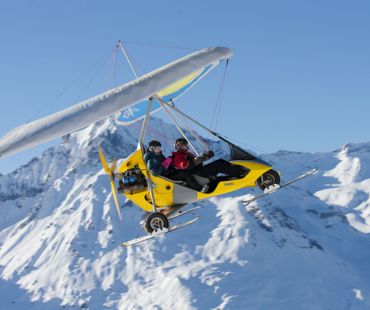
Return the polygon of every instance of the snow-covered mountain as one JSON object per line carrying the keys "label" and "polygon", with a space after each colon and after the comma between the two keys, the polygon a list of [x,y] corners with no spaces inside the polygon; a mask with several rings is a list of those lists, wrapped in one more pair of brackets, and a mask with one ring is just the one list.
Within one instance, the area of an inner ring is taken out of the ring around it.
{"label": "snow-covered mountain", "polygon": [[[107,120],[65,137],[58,147],[45,151],[41,157],[32,160],[12,173],[0,177],[0,309],[250,309],[370,309],[370,143],[349,144],[330,153],[302,153],[281,151],[263,156],[281,171],[285,180],[302,173],[310,167],[319,167],[319,173],[246,207],[240,201],[258,193],[257,189],[245,190],[205,202],[198,213],[200,220],[192,226],[128,249],[120,248],[119,243],[142,234],[139,224],[142,212],[131,204],[122,206],[123,224],[117,219],[107,180],[97,156],[97,145],[101,144],[110,158],[123,158],[135,149],[139,127],[116,127]],[[170,125],[157,119],[148,132],[163,142],[168,143],[167,154],[178,132]],[[193,216],[184,215],[180,222]]]}

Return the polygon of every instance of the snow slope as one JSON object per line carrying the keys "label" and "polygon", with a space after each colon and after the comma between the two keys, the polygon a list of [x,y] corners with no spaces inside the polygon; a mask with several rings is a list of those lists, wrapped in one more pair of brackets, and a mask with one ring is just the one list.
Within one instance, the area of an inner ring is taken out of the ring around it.
{"label": "snow slope", "polygon": [[[120,248],[119,243],[142,234],[139,223],[143,212],[129,203],[123,206],[123,224],[118,221],[109,190],[109,184],[98,160],[97,145],[102,145],[110,158],[123,158],[135,149],[138,127],[128,128],[116,127],[107,120],[65,137],[61,144],[13,172],[0,178],[0,309],[257,309],[370,309],[370,167],[370,143],[350,144],[330,153],[302,153],[282,151],[262,156],[284,172],[283,179],[288,179],[314,166],[321,170],[318,174],[246,207],[240,201],[259,192],[255,189],[238,192],[202,203],[204,207],[199,210],[200,220],[192,226],[128,249]],[[156,119],[149,132],[167,144],[167,154],[171,143],[178,134],[172,126]],[[186,215],[176,221],[184,221],[193,215]],[[223,152],[219,145],[214,144],[218,153]]]}

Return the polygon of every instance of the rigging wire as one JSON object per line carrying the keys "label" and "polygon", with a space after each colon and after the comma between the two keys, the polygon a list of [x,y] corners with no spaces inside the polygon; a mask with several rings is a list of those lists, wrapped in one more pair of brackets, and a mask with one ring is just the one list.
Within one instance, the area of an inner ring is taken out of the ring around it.
{"label": "rigging wire", "polygon": [[194,151],[197,156],[201,155],[197,152],[197,150],[196,149],[186,136],[184,132],[181,128],[179,124],[177,119],[176,118],[167,108],[167,107],[160,102],[160,104],[164,110],[171,119],[181,134],[188,142],[191,147]]}
{"label": "rigging wire", "polygon": [[117,59],[117,51],[118,47],[116,46],[113,52],[112,58],[113,58],[110,71],[110,74],[113,81],[113,86],[116,87],[117,83],[116,77]]}
{"label": "rigging wire", "polygon": [[216,113],[215,125],[214,129],[217,130],[219,121],[220,114],[221,108],[223,101],[224,88],[226,77],[229,60],[227,60],[226,63],[223,75],[221,84],[222,86],[220,91],[219,102],[218,109]]}
{"label": "rigging wire", "polygon": [[[161,132],[160,133],[157,129],[150,125],[148,125],[147,132],[148,135],[154,138],[156,138],[160,137],[162,143],[167,144],[165,145],[173,146],[174,142],[173,140],[166,135]],[[129,127],[133,128],[137,131],[140,132],[142,125],[139,123],[133,123],[129,125]]]}
{"label": "rigging wire", "polygon": [[[205,151],[209,150],[209,145],[201,138],[199,134],[188,125],[187,124],[185,119],[183,117],[183,119],[182,123],[184,127],[188,130],[199,144],[203,146]],[[176,114],[175,112],[174,114]]]}
{"label": "rigging wire", "polygon": [[210,126],[211,129],[216,130],[218,123],[220,110],[222,103],[224,86],[226,78],[227,68],[228,68],[229,60],[227,60],[225,65],[221,80],[221,81],[216,99]]}
{"label": "rigging wire", "polygon": [[125,41],[119,40],[117,44],[117,48],[119,48],[122,52],[126,60],[129,65],[131,70],[136,78],[138,78],[138,68],[139,70],[139,75],[141,75],[147,70],[144,70],[142,64],[141,66],[137,60],[130,54],[126,46],[125,46],[121,43]]}
{"label": "rigging wire", "polygon": [[[237,145],[241,146],[247,149],[251,150],[256,153],[258,152],[260,156],[264,154],[267,155],[269,152],[266,150],[261,149],[251,145],[248,145],[243,142],[237,140],[233,138],[223,135],[223,137],[229,140]],[[312,169],[316,167],[312,166],[306,165],[301,162],[296,161],[291,159],[284,158],[280,158],[280,160],[296,164],[297,165],[305,168]]]}
{"label": "rigging wire", "polygon": [[103,60],[107,58],[107,53],[104,53],[94,64],[90,66],[86,69],[74,79],[65,86],[57,95],[52,98],[45,104],[41,106],[33,113],[27,118],[26,123],[28,123],[41,114],[41,112],[45,111],[45,109],[49,108],[49,111],[55,107],[57,102],[72,86],[76,85],[77,82],[81,80],[83,76],[84,76],[89,72],[95,67],[100,64]]}
{"label": "rigging wire", "polygon": [[[210,129],[205,126],[188,115],[187,115],[175,107],[171,105],[170,105],[164,101],[162,101],[163,104],[172,109],[176,111],[184,117],[188,119],[190,121],[209,132],[211,134],[222,140],[227,143],[227,141],[236,145],[236,146],[240,145],[243,146],[243,143],[241,143],[224,135],[222,135]],[[314,168],[307,165],[305,165],[301,163],[293,161],[294,160],[284,159],[293,163],[293,162],[298,165],[311,169]],[[258,149],[254,147],[245,147],[248,149],[254,149]],[[267,152],[262,151],[262,152],[267,153]],[[232,142],[235,141],[235,143]]]}
{"label": "rigging wire", "polygon": [[160,48],[168,48],[175,49],[188,50],[195,51],[199,49],[194,48],[179,46],[166,44],[148,43],[140,42],[136,42],[130,41],[122,40],[120,41],[126,44],[139,45],[144,46],[148,46]]}
{"label": "rigging wire", "polygon": [[[95,67],[100,64],[107,56],[105,52],[104,55],[97,60],[94,64],[89,67],[64,87],[59,93],[37,109],[35,112],[29,115],[25,122],[28,123],[38,116],[47,109],[50,111],[55,108],[58,100],[73,86],[82,79],[83,75],[84,76]],[[124,42],[125,44],[129,44],[136,45],[157,47],[164,48],[169,48],[187,50],[192,50],[194,51],[198,49],[192,48],[172,45],[166,44],[159,44],[139,42],[128,41],[124,40],[119,42]],[[126,48],[126,53],[131,62],[135,62],[139,67],[141,69],[137,63],[132,56],[129,57],[128,53]],[[114,85],[115,87],[117,82],[116,80],[115,71],[114,73]],[[92,84],[91,80],[86,89]],[[85,90],[78,96],[80,97]],[[143,72],[145,70],[140,70]]]}
{"label": "rigging wire", "polygon": [[89,88],[91,86],[98,76],[100,72],[102,72],[105,67],[104,62],[102,62],[97,68],[94,74],[88,83],[82,90],[79,94],[76,99],[76,101],[80,101],[83,95]]}
{"label": "rigging wire", "polygon": [[[200,137],[198,133],[189,126],[186,121],[186,118],[182,116],[182,118],[180,118],[181,116],[181,114],[176,114],[176,110],[172,110],[174,116],[178,121],[178,122],[182,124],[182,127],[185,127],[200,145],[203,145],[204,149],[205,150],[209,150],[209,145]],[[171,102],[173,103],[172,99]]]}
{"label": "rigging wire", "polygon": [[[220,113],[223,100],[223,95],[226,76],[229,60],[227,60],[225,66],[222,77],[212,117],[210,127],[211,131],[216,130],[219,122]],[[122,43],[129,44],[147,46],[158,47],[173,48],[187,50],[191,50],[195,51],[196,49],[186,47],[182,47],[170,45],[156,44],[137,42],[123,40],[119,41],[118,45],[121,49],[136,78],[137,74],[132,64],[132,57],[128,57],[127,49],[124,48]],[[246,144],[238,142],[234,139],[231,139],[223,135],[215,134],[220,136],[236,142],[236,144],[241,145],[249,149],[255,150],[259,151],[263,153],[268,153],[264,151],[252,146],[246,146]],[[192,129],[186,125],[182,127],[184,127],[193,135],[196,140],[202,144],[205,144],[195,133]],[[307,168],[312,168],[304,164],[283,158],[283,160],[289,161],[298,165],[303,166]],[[158,132],[157,131],[156,136],[161,136],[168,141],[168,137],[166,137]],[[165,105],[161,105],[168,115],[170,113]],[[171,115],[179,121],[178,116],[175,112]],[[148,128],[148,132],[153,133],[153,129]],[[179,125],[175,122],[176,126],[179,127]],[[183,121],[181,125],[184,125]],[[176,111],[175,109],[171,111]],[[193,148],[196,152],[194,146]]]}
{"label": "rigging wire", "polygon": [[[223,97],[224,87],[229,60],[227,60],[226,63],[222,77],[216,102],[214,110],[210,127],[213,131],[216,131],[218,126],[219,119],[221,106],[223,101]],[[246,144],[236,140],[228,137],[224,135],[219,135],[221,136],[232,142],[234,141],[236,145],[240,145],[246,148],[247,149],[255,150],[259,152],[259,153],[263,153],[267,154],[268,152],[266,150],[262,150],[256,147],[252,146],[247,146]],[[293,163],[295,164],[306,168],[312,169],[315,167],[309,166],[308,166],[299,162],[290,159],[284,158],[282,158],[282,160]]]}

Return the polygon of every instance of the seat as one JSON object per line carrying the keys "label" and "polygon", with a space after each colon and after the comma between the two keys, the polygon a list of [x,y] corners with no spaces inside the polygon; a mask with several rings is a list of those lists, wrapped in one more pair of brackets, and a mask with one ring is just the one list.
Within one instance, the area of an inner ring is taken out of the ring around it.
{"label": "seat", "polygon": [[193,174],[194,177],[199,184],[202,185],[208,184],[210,181],[210,179],[208,178]]}

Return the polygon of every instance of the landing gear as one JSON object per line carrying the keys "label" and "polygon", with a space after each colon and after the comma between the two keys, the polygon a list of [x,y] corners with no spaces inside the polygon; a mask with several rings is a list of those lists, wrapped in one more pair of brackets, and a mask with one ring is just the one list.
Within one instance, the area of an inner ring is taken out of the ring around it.
{"label": "landing gear", "polygon": [[263,174],[258,180],[257,178],[257,184],[259,188],[263,191],[264,191],[269,187],[275,185],[275,184],[278,185],[280,184],[280,177],[278,173],[274,170],[271,169]]}
{"label": "landing gear", "polygon": [[167,217],[163,214],[159,212],[154,212],[147,218],[145,224],[145,228],[149,234],[153,234],[152,233],[163,229],[168,229],[169,227],[169,221]]}

